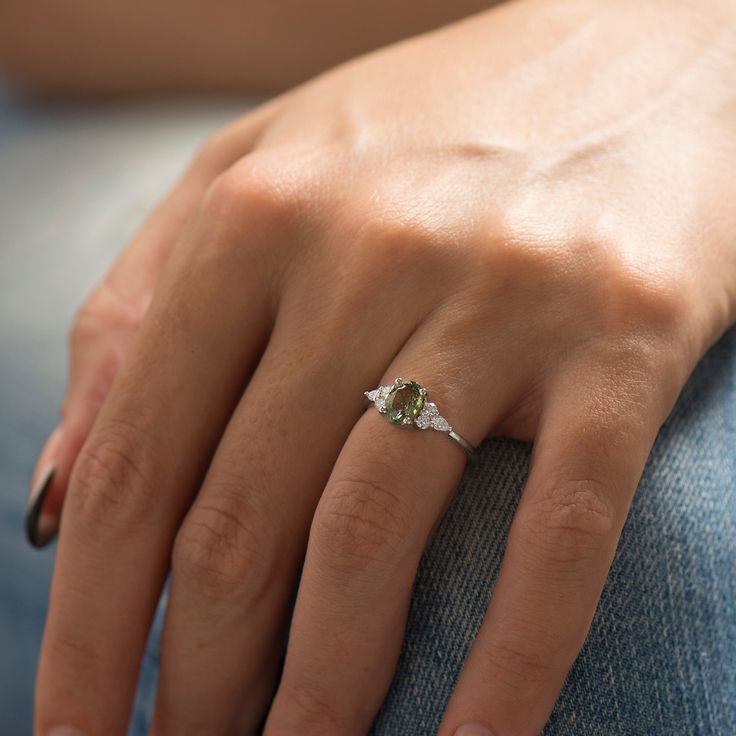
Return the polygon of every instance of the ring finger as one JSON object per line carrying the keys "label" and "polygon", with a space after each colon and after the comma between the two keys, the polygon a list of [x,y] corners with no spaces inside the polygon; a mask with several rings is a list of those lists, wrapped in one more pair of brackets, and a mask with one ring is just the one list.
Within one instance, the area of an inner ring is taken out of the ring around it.
{"label": "ring finger", "polygon": [[[350,734],[367,733],[391,681],[401,645],[412,585],[420,557],[462,474],[466,455],[446,436],[433,430],[405,432],[388,424],[372,407],[357,423],[342,450],[315,513],[292,624],[284,671],[265,729],[266,736],[286,734]],[[458,365],[457,356],[442,358],[442,345],[448,343],[445,332],[426,323],[385,372],[381,385],[390,385],[397,376],[417,379],[430,390],[428,399],[436,399],[439,410],[471,444],[477,445],[501,416],[519,384],[519,369],[501,356],[489,376],[486,346],[481,352],[468,349],[463,371],[481,377],[474,389],[488,401],[467,402],[461,394],[468,388],[453,383],[449,366]],[[492,385],[507,387],[503,392],[490,390]],[[441,356],[430,364],[429,356]]]}

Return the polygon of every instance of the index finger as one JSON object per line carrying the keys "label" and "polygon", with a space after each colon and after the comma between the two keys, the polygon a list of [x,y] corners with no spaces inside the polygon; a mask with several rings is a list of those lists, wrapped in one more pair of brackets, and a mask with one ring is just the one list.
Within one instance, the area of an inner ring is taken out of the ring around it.
{"label": "index finger", "polygon": [[[186,242],[173,253],[135,343],[116,380],[75,465],[66,502],[37,683],[36,731],[45,735],[55,726],[75,727],[88,736],[125,734],[140,660],[156,603],[168,569],[172,540],[218,440],[270,333],[271,304],[252,241],[258,236],[255,216],[249,215],[251,234],[243,235],[240,228],[211,226],[222,221],[222,215],[204,207]],[[240,269],[226,255],[236,247]]]}
{"label": "index finger", "polygon": [[41,548],[53,540],[57,532],[65,494],[72,468],[133,337],[138,330],[169,255],[207,187],[217,175],[241,158],[249,151],[274,112],[268,104],[227,125],[208,139],[178,182],[119,255],[77,313],[70,335],[69,385],[61,407],[63,428],[44,449],[31,484],[26,520],[27,541]]}

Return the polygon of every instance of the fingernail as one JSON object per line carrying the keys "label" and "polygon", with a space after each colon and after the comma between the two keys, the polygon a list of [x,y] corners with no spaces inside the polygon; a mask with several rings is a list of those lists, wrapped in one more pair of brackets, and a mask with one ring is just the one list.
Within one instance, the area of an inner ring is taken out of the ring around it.
{"label": "fingernail", "polygon": [[83,732],[78,729],[66,726],[56,726],[51,729],[46,736],[85,736]]}
{"label": "fingernail", "polygon": [[44,547],[52,541],[58,532],[59,522],[59,513],[49,511],[45,506],[48,492],[52,485],[56,469],[56,453],[61,435],[61,428],[57,427],[50,435],[39,457],[37,477],[30,490],[25,514],[25,531],[28,542],[35,547]]}
{"label": "fingernail", "polygon": [[56,514],[47,513],[43,511],[44,502],[53,480],[56,468],[52,465],[41,478],[31,492],[25,516],[25,529],[28,542],[33,546],[39,548],[43,547],[50,543],[58,532],[59,518]]}
{"label": "fingernail", "polygon": [[487,728],[481,725],[475,724],[466,724],[461,726],[454,732],[453,736],[494,736],[494,734]]}

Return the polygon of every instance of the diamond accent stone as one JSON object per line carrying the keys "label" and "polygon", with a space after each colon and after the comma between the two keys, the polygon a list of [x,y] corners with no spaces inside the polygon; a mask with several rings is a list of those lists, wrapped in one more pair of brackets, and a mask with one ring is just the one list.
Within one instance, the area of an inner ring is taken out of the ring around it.
{"label": "diamond accent stone", "polygon": [[439,415],[439,410],[436,404],[432,402],[426,402],[421,412],[415,421],[416,426],[421,429],[426,429],[431,428],[439,431],[446,432],[451,431],[451,427],[447,421]]}
{"label": "diamond accent stone", "polygon": [[382,386],[370,391],[364,392],[364,394],[375,406],[381,413],[385,412],[385,404],[386,398],[391,390],[392,386]]}
{"label": "diamond accent stone", "polygon": [[428,429],[431,425],[431,420],[428,414],[421,414],[415,419],[415,424],[418,428],[423,429]]}
{"label": "diamond accent stone", "polygon": [[432,428],[438,431],[445,432],[451,431],[451,427],[449,423],[441,416],[437,415],[431,417],[431,424]]}

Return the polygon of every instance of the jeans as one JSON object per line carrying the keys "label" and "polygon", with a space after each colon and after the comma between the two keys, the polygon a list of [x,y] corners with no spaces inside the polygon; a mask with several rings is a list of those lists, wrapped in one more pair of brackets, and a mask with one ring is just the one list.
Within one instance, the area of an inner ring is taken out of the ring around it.
{"label": "jeans", "polygon": [[[736,333],[734,327],[714,346],[696,368],[654,445],[633,503],[587,641],[570,672],[543,736],[733,736],[736,732]],[[478,465],[468,467],[455,498],[421,562],[414,588],[404,645],[392,686],[371,730],[374,736],[425,736],[435,733],[474,637],[480,625],[501,563],[505,539],[526,477],[531,445],[506,439],[491,439],[482,444]],[[162,604],[146,656],[130,736],[143,736],[151,708],[157,666]]]}
{"label": "jeans", "polygon": [[[241,110],[131,107],[87,110],[27,106],[0,100],[0,559],[0,735],[19,736],[29,733],[33,679],[53,555],[26,549],[21,532],[24,491],[35,456],[53,423],[64,385],[65,332],[76,305],[189,156],[196,141]],[[657,439],[636,494],[588,639],[570,672],[544,734],[548,736],[734,736],[736,728],[736,331],[734,327],[715,344],[696,368]],[[502,558],[505,539],[525,480],[531,445],[494,438],[483,443],[477,464],[468,467],[448,513],[423,557],[415,584],[404,644],[394,681],[372,730],[375,736],[423,736],[434,733],[485,611]],[[130,730],[131,736],[144,735],[153,701],[163,600],[145,654]]]}

